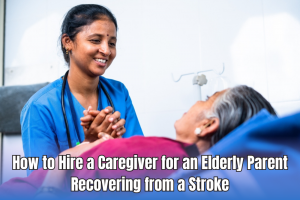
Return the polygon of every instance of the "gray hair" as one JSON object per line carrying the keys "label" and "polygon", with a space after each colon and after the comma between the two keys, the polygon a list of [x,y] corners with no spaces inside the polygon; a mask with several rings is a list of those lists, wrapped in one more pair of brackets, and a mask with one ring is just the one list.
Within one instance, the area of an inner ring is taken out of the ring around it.
{"label": "gray hair", "polygon": [[217,142],[233,130],[256,114],[264,108],[272,115],[277,115],[274,109],[268,101],[259,93],[252,88],[245,85],[240,85],[242,86],[238,86],[231,88],[227,89],[224,93],[218,97],[213,104],[210,112],[208,113],[207,118],[217,117],[219,120],[219,127],[216,133],[212,136],[211,141],[211,146]]}

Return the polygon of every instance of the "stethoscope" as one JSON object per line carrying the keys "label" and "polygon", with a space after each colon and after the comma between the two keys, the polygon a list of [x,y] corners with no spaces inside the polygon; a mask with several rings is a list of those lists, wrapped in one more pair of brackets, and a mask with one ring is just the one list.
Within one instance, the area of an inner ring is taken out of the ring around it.
{"label": "stethoscope", "polygon": [[[72,148],[72,146],[70,134],[68,122],[65,110],[64,98],[66,83],[67,83],[67,79],[69,71],[69,69],[65,74],[63,79],[63,83],[61,93],[61,103],[66,129],[68,140],[69,148]],[[108,100],[113,110],[114,113],[115,109],[115,108],[113,103],[110,97],[110,96],[101,82],[99,77],[99,82],[100,86]],[[70,105],[70,106],[74,108],[71,96],[70,97],[70,92],[68,92],[68,98]],[[76,122],[75,117],[73,111],[75,110],[71,108],[72,116],[74,123]],[[75,123],[75,128],[77,133],[78,139],[80,138],[79,135],[79,131],[76,124]],[[101,92],[102,91],[99,91],[99,97]],[[100,98],[99,101],[101,100]]]}

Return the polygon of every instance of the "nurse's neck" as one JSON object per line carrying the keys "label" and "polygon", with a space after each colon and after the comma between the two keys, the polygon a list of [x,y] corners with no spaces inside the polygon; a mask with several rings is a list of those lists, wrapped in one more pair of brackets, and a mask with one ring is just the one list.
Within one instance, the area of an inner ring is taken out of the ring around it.
{"label": "nurse's neck", "polygon": [[97,91],[99,81],[99,77],[97,77],[93,78],[84,73],[77,68],[70,68],[68,76],[68,85],[69,83],[70,90],[75,97],[83,107],[87,109],[90,104],[93,108],[97,108],[98,102],[98,89]]}

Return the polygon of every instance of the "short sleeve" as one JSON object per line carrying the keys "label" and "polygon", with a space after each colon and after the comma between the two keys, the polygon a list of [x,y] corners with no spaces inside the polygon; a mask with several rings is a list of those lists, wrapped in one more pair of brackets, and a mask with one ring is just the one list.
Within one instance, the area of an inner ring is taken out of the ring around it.
{"label": "short sleeve", "polygon": [[[24,152],[26,157],[39,157],[39,163],[38,168],[42,168],[42,156],[47,154],[47,157],[56,157],[60,152],[58,143],[57,138],[55,132],[55,128],[53,119],[51,113],[47,108],[40,104],[33,102],[22,110],[21,117],[21,127],[23,147]],[[27,172],[27,176],[33,171],[28,169]]]}
{"label": "short sleeve", "polygon": [[126,87],[123,84],[123,91],[125,95],[126,107],[125,118],[126,122],[125,125],[126,131],[124,135],[123,134],[123,138],[129,138],[129,137],[138,135],[143,136],[143,132],[139,122],[131,99],[129,95],[129,93]]}

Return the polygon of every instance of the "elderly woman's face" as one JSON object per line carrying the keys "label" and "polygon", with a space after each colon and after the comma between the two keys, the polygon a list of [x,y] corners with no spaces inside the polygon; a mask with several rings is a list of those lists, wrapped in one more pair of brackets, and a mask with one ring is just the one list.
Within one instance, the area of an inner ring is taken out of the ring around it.
{"label": "elderly woman's face", "polygon": [[224,90],[220,92],[217,92],[206,100],[207,101],[198,101],[190,108],[188,112],[184,113],[181,119],[177,120],[174,125],[176,130],[176,139],[183,142],[190,143],[195,143],[198,139],[195,133],[195,129],[199,127],[200,126],[200,122],[205,119],[205,112],[211,111],[210,110],[215,100],[226,91]]}

